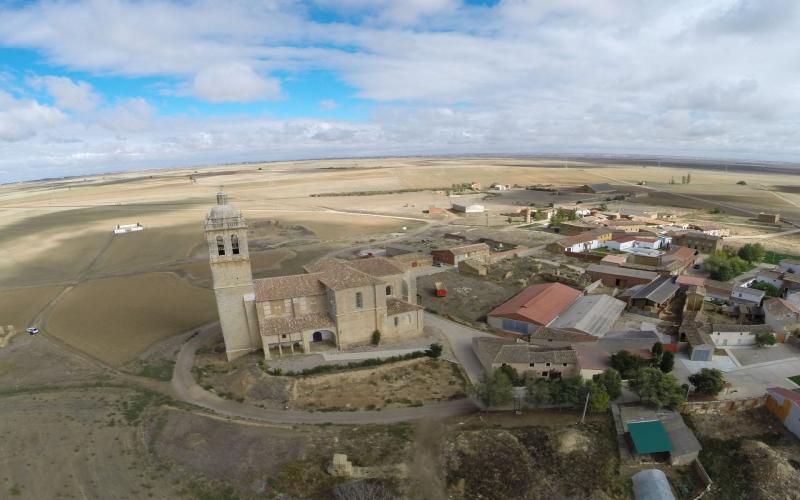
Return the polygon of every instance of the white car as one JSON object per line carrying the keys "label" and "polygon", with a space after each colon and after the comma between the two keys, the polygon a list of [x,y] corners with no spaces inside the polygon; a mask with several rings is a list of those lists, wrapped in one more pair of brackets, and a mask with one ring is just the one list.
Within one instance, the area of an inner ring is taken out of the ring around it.
{"label": "white car", "polygon": [[35,335],[39,333],[39,329],[35,327],[30,327],[26,329],[26,332],[30,335]]}

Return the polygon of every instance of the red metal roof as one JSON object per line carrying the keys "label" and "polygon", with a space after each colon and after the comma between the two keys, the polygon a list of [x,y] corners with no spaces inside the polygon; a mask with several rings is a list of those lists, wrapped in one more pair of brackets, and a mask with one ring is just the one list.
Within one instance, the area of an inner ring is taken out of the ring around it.
{"label": "red metal roof", "polygon": [[800,392],[784,388],[777,387],[776,387],[766,389],[770,393],[774,393],[792,401],[796,403],[800,404]]}
{"label": "red metal roof", "polygon": [[581,296],[582,292],[560,283],[549,283],[530,286],[508,301],[491,311],[489,315],[533,323],[545,326],[551,322]]}

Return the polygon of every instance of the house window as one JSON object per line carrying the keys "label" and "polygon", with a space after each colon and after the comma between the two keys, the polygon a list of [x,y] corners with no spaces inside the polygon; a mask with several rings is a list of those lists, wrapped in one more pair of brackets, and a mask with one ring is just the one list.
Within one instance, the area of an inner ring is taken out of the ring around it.
{"label": "house window", "polygon": [[231,236],[231,241],[232,253],[233,255],[237,255],[240,253],[239,246],[238,236],[235,234]]}
{"label": "house window", "polygon": [[546,366],[548,366],[548,367],[552,364],[548,362],[547,364],[546,362]]}
{"label": "house window", "polygon": [[363,296],[362,292],[356,292],[355,299],[357,308],[363,308]]}
{"label": "house window", "polygon": [[224,241],[222,237],[223,236],[217,236],[216,240],[217,246],[218,255],[220,256],[224,256],[225,254],[225,250]]}
{"label": "house window", "polygon": [[394,325],[397,326],[399,325],[399,318],[397,315],[394,319]]}
{"label": "house window", "polygon": [[529,365],[530,367],[534,367],[535,365],[535,363],[530,363]]}
{"label": "house window", "polygon": [[542,377],[546,377],[548,376],[548,372],[547,371],[543,371],[542,373]]}
{"label": "house window", "polygon": [[563,366],[566,367],[567,365],[567,363],[563,363]]}
{"label": "house window", "polygon": [[386,291],[386,295],[388,296],[392,295],[392,289],[391,285],[387,285],[385,291]]}

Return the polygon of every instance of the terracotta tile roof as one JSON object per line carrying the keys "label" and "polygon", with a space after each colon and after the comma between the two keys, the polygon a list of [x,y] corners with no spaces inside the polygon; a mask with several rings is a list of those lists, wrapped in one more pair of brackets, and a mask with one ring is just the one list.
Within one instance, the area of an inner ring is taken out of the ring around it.
{"label": "terracotta tile roof", "polygon": [[474,244],[454,247],[444,250],[448,250],[454,255],[462,255],[474,252],[484,251],[485,252],[489,252],[490,249],[488,245],[484,243],[478,243]]}
{"label": "terracotta tile roof", "polygon": [[374,277],[381,277],[401,274],[405,272],[390,260],[383,257],[374,257],[370,258],[346,261],[345,264],[346,265]]}
{"label": "terracotta tile roof", "polygon": [[604,370],[611,367],[611,355],[605,350],[595,345],[577,344],[572,347],[576,354],[581,369]]}
{"label": "terracotta tile roof", "polygon": [[325,286],[333,290],[338,290],[383,284],[382,281],[352,267],[335,261],[327,261],[330,263],[325,264],[325,270],[321,275],[319,279]]}
{"label": "terracotta tile roof", "polygon": [[780,316],[789,314],[800,315],[800,309],[794,304],[782,298],[773,298],[765,301],[763,306],[765,310],[771,314]]}
{"label": "terracotta tile roof", "polygon": [[529,344],[509,344],[501,346],[494,358],[494,363],[519,364],[542,363],[561,364],[565,363],[570,364],[576,364],[578,360],[576,353],[571,347],[555,348],[544,348],[533,346]]}
{"label": "terracotta tile roof", "polygon": [[260,332],[262,336],[275,335],[301,332],[305,330],[325,328],[334,328],[334,322],[327,313],[312,313],[307,315],[291,318],[269,318],[260,324]]}
{"label": "terracotta tile roof", "polygon": [[527,288],[513,298],[491,311],[489,315],[533,323],[545,326],[551,322],[581,296],[582,292],[560,283],[546,283],[548,284],[534,285]]}
{"label": "terracotta tile roof", "polygon": [[255,296],[258,302],[294,297],[318,295],[326,293],[323,285],[320,281],[321,273],[308,274],[285,276],[266,278],[254,280]]}
{"label": "terracotta tile roof", "polygon": [[686,286],[705,286],[705,278],[697,276],[683,275],[679,275],[676,279],[675,283],[679,285]]}
{"label": "terracotta tile roof", "polygon": [[587,242],[598,239],[602,236],[611,234],[611,230],[599,228],[594,230],[588,231],[583,233],[558,240],[556,243],[562,246],[567,247],[574,245],[574,244]]}
{"label": "terracotta tile roof", "polygon": [[413,304],[397,299],[391,298],[387,298],[387,314],[389,316],[417,310],[423,309],[421,306]]}
{"label": "terracotta tile roof", "polygon": [[666,262],[674,260],[679,260],[688,263],[694,260],[695,256],[695,250],[690,248],[676,245],[671,245],[670,249],[662,256],[662,262]]}

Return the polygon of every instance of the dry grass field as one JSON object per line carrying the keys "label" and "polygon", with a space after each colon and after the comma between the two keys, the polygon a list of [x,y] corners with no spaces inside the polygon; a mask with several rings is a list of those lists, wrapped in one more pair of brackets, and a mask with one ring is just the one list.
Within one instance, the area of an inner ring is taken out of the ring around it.
{"label": "dry grass field", "polygon": [[375,409],[421,405],[427,402],[464,398],[466,389],[464,379],[457,365],[446,361],[424,358],[390,364],[371,369],[359,370],[340,373],[311,376],[298,379],[293,390],[294,395],[290,404],[296,408],[320,410],[342,410]]}
{"label": "dry grass field", "polygon": [[172,273],[150,273],[139,275],[110,278],[84,282],[65,295],[55,306],[46,324],[49,332],[68,343],[107,363],[120,365],[131,360],[154,342],[212,321],[216,318],[216,308],[212,292],[206,289],[193,287]]}
{"label": "dry grass field", "polygon": [[0,325],[5,326],[12,325],[19,331],[24,330],[44,307],[64,289],[60,286],[41,286],[12,290],[0,291]]}

